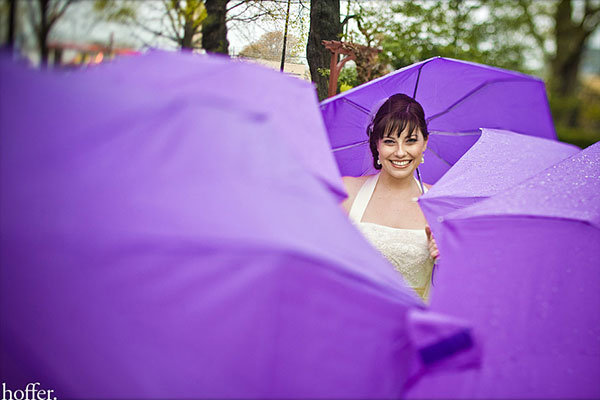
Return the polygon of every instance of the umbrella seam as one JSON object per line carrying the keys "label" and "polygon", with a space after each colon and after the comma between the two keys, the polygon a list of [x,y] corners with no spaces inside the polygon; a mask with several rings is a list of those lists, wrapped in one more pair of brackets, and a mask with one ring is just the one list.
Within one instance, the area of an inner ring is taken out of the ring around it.
{"label": "umbrella seam", "polygon": [[477,92],[486,87],[493,84],[504,82],[531,82],[527,79],[522,78],[520,79],[499,79],[485,82],[473,89],[443,111],[436,114],[426,119],[427,123],[441,116],[446,114]]}
{"label": "umbrella seam", "polygon": [[332,151],[335,152],[352,148],[357,147],[361,145],[365,144],[369,141],[367,140],[362,140],[364,141],[354,143],[340,147],[334,148],[332,148]]}
{"label": "umbrella seam", "polygon": [[450,136],[468,136],[481,135],[481,134],[480,130],[473,131],[455,132],[438,131],[432,130],[433,131],[429,131],[429,135]]}
{"label": "umbrella seam", "polygon": [[[599,225],[592,221],[584,220],[576,217],[556,216],[517,213],[515,214],[501,214],[491,215],[487,214],[462,217],[460,216],[456,217],[450,216],[450,218],[445,218],[442,223],[451,223],[454,221],[461,221],[474,220],[483,219],[481,220],[490,219],[494,219],[505,218],[509,219],[522,218],[539,219],[568,221],[581,223],[597,229],[600,229]],[[456,211],[461,211],[464,209],[460,209]]]}
{"label": "umbrella seam", "polygon": [[416,80],[412,98],[416,100],[416,95],[418,87],[422,69],[425,65],[431,62],[440,58],[442,57],[437,56],[439,57],[432,58],[424,62],[419,66]]}
{"label": "umbrella seam", "polygon": [[430,148],[428,150],[442,161],[448,165],[448,166],[452,167],[453,165],[448,161],[444,159],[438,154]]}
{"label": "umbrella seam", "polygon": [[347,103],[368,115],[370,114],[370,111],[364,107],[346,98],[342,98],[342,102],[343,101]]}

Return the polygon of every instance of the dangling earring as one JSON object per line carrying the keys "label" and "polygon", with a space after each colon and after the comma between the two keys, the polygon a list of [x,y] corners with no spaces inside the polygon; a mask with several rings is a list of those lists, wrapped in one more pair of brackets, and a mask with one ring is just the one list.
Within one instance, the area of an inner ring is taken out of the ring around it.
{"label": "dangling earring", "polygon": [[424,162],[424,156],[423,154],[421,160],[420,164],[423,164]]}
{"label": "dangling earring", "polygon": [[381,165],[381,162],[378,158],[377,163],[377,165]]}

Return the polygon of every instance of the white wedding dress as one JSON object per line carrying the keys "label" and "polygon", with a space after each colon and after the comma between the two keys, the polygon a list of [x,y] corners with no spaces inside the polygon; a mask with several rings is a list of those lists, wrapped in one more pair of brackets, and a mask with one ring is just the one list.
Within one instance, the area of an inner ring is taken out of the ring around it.
{"label": "white wedding dress", "polygon": [[382,253],[402,276],[410,287],[426,302],[428,301],[433,265],[433,260],[430,256],[428,248],[427,237],[424,229],[399,229],[373,223],[362,222],[362,218],[373,193],[378,180],[379,174],[369,176],[360,189],[351,207],[349,215],[350,219],[373,246]]}

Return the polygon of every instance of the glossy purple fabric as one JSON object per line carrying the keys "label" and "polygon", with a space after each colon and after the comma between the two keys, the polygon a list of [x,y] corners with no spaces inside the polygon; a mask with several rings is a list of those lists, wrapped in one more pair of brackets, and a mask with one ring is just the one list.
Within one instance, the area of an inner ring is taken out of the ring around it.
{"label": "glossy purple fabric", "polygon": [[377,103],[393,94],[404,93],[416,99],[424,108],[430,134],[429,144],[425,153],[426,163],[420,167],[425,182],[433,184],[477,141],[481,128],[503,129],[549,139],[556,139],[544,84],[540,79],[515,72],[457,60],[437,57],[404,68],[362,85],[322,102],[321,109],[333,151],[342,175],[357,176],[374,173],[366,130],[370,113]]}
{"label": "glossy purple fabric", "polygon": [[471,320],[485,338],[482,368],[476,372],[467,372],[461,375],[451,373],[423,379],[408,395],[413,398],[600,398],[600,352],[600,192],[600,142],[550,167],[521,183],[476,204],[446,215],[441,227],[443,233],[440,240],[443,256],[432,295],[431,309]]}
{"label": "glossy purple fabric", "polygon": [[[312,86],[274,71],[222,58],[171,53],[153,53],[84,71],[62,73],[30,71],[0,59],[0,167],[0,277],[0,380],[13,390],[24,389],[27,383],[38,382],[61,398],[397,398],[428,371],[477,365],[480,349],[468,323],[429,312],[386,261],[354,230],[331,191],[341,184],[329,151]],[[309,153],[292,145],[301,138],[323,148]]]}
{"label": "glossy purple fabric", "polygon": [[419,204],[436,237],[441,233],[439,226],[445,215],[455,210],[469,206],[512,187],[532,176],[580,151],[576,146],[560,142],[507,131],[491,129],[483,129],[480,138],[426,194],[419,198]]}

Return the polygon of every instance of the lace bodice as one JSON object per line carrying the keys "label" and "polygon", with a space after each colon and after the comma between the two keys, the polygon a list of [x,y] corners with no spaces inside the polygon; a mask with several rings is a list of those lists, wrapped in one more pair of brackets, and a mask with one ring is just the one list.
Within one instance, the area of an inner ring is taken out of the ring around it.
{"label": "lace bodice", "polygon": [[399,229],[373,223],[361,222],[367,204],[370,199],[377,181],[378,175],[374,175],[365,182],[359,191],[350,212],[350,218],[354,224],[371,244],[384,255],[397,271],[401,273],[407,284],[419,294],[424,301],[428,300],[429,291],[433,266],[433,261],[430,256],[427,244],[427,237],[424,229]]}
{"label": "lace bodice", "polygon": [[433,261],[430,256],[428,251],[426,234],[424,230],[398,229],[376,224],[360,222],[355,224],[370,243],[382,253],[394,267],[397,271],[401,273],[407,284],[417,291],[423,297],[425,297],[425,291],[428,287],[433,265]]}

